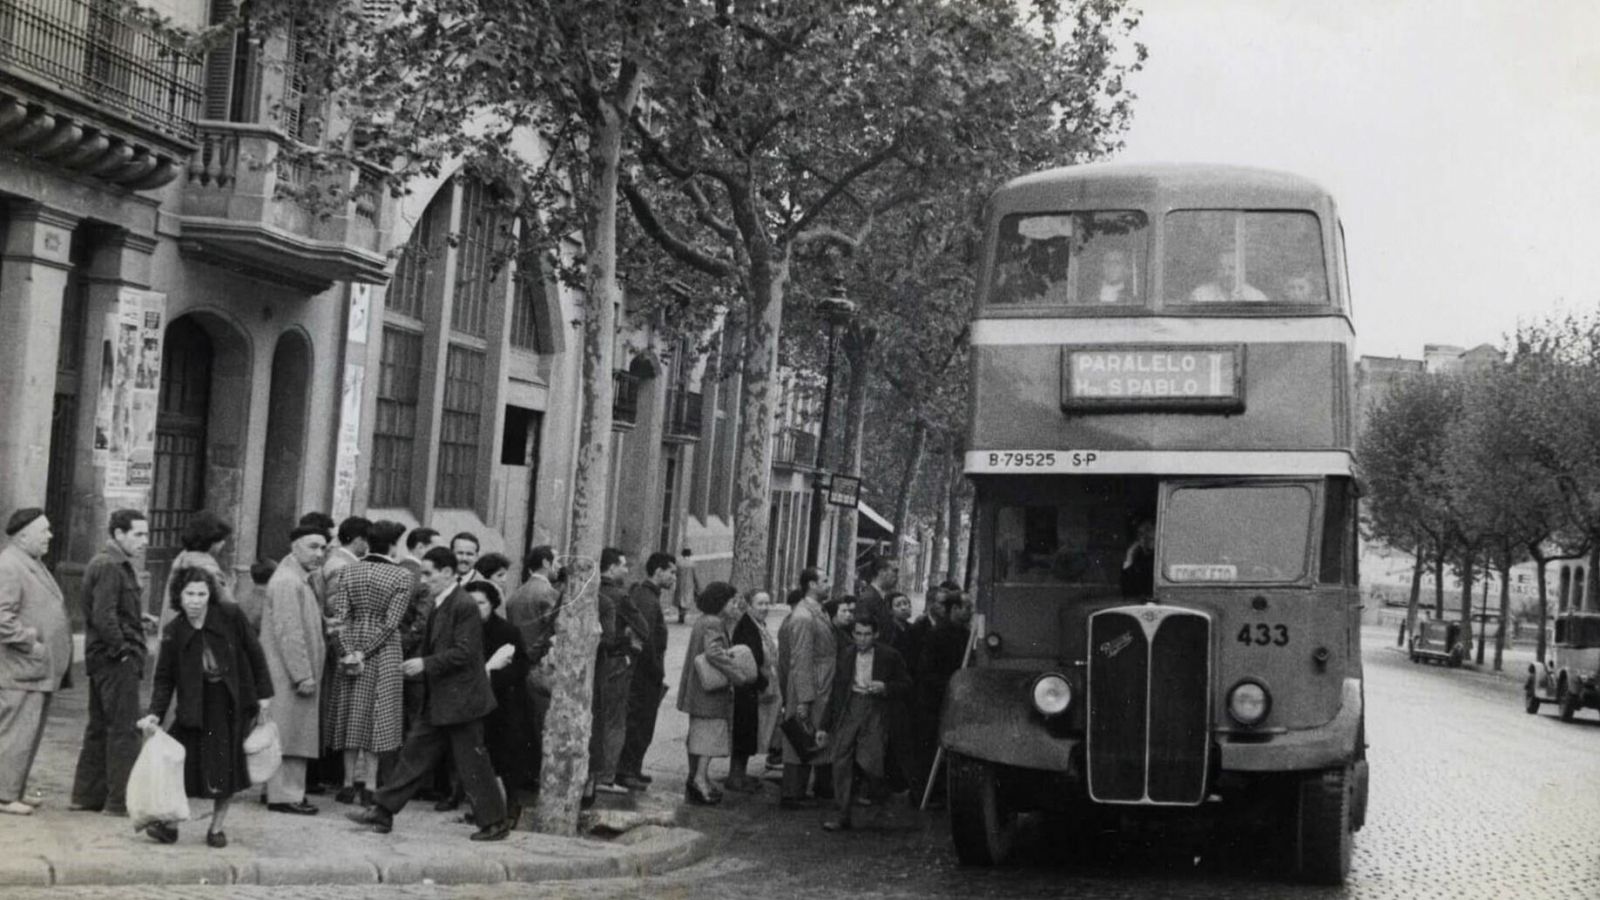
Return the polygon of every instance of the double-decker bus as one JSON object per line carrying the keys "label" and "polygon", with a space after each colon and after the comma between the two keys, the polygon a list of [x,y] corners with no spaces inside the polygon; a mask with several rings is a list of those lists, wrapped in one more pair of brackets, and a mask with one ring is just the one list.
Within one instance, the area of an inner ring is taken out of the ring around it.
{"label": "double-decker bus", "polygon": [[1011,855],[1020,812],[1062,812],[1066,821],[1128,830],[1175,819],[1247,819],[1282,837],[1291,870],[1306,881],[1341,882],[1348,872],[1353,836],[1364,820],[1367,792],[1357,570],[1357,497],[1353,469],[1353,330],[1341,227],[1333,199],[1313,182],[1287,174],[1234,167],[1094,165],[1045,171],[1008,182],[989,201],[981,297],[971,331],[974,397],[966,470],[974,485],[975,653],[946,692],[940,739],[949,757],[951,823],[956,851],[965,864],[996,864]]}

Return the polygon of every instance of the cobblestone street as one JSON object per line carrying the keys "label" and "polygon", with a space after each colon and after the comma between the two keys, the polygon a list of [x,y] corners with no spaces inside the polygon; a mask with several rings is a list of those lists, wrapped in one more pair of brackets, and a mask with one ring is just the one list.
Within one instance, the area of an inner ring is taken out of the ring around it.
{"label": "cobblestone street", "polygon": [[[844,896],[883,898],[1044,896],[1273,898],[1287,896],[1371,898],[1591,898],[1600,896],[1600,858],[1592,839],[1600,819],[1600,718],[1586,711],[1573,723],[1561,723],[1549,709],[1534,718],[1522,712],[1518,682],[1514,678],[1411,664],[1372,628],[1365,633],[1373,788],[1368,825],[1358,836],[1352,876],[1344,891],[1287,884],[1245,844],[1194,838],[1108,842],[1076,852],[1088,865],[1060,863],[1048,828],[1036,830],[1021,864],[1000,871],[966,870],[955,865],[943,816],[912,813],[900,804],[864,817],[866,828],[846,838],[821,831],[822,811],[777,812],[775,784],[758,798],[734,794],[721,808],[685,810],[681,822],[712,834],[714,845],[709,861],[654,879],[460,887],[420,885],[306,888],[230,887],[227,897],[318,900],[514,898],[829,898]],[[7,900],[146,898],[209,900],[223,895],[216,887],[63,889],[12,889]],[[680,718],[669,712],[651,760],[662,792],[682,774]],[[674,644],[681,644],[686,632],[674,625]]]}

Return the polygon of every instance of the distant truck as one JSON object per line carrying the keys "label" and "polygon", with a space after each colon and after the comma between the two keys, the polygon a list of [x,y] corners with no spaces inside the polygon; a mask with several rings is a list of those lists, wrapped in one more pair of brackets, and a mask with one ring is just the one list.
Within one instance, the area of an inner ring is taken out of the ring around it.
{"label": "distant truck", "polygon": [[1578,711],[1585,708],[1600,709],[1600,611],[1568,611],[1555,619],[1555,637],[1551,654],[1543,663],[1530,664],[1525,689],[1525,711],[1535,715],[1543,703],[1555,703],[1562,721],[1571,721]]}
{"label": "distant truck", "polygon": [[1453,668],[1459,667],[1467,657],[1469,650],[1462,636],[1460,622],[1430,619],[1418,621],[1417,632],[1409,647],[1409,658],[1414,664],[1426,661],[1444,663]]}

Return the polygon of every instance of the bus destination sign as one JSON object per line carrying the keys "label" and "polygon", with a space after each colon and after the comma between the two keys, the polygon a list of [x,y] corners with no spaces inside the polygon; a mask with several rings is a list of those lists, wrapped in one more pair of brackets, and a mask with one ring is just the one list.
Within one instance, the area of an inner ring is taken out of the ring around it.
{"label": "bus destination sign", "polygon": [[1063,348],[1062,369],[1062,407],[1066,410],[1148,410],[1152,408],[1236,412],[1244,409],[1243,382],[1243,348],[1238,346],[1143,346],[1137,347],[1080,346]]}

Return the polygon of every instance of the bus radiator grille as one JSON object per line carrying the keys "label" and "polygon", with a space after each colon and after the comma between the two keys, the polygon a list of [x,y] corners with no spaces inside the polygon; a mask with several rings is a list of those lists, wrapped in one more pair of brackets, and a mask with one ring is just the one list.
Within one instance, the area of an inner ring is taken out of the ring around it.
{"label": "bus radiator grille", "polygon": [[1205,799],[1209,750],[1210,620],[1204,613],[1168,607],[1144,606],[1104,610],[1091,616],[1087,702],[1087,766],[1089,795],[1098,802],[1167,805],[1196,805]]}

